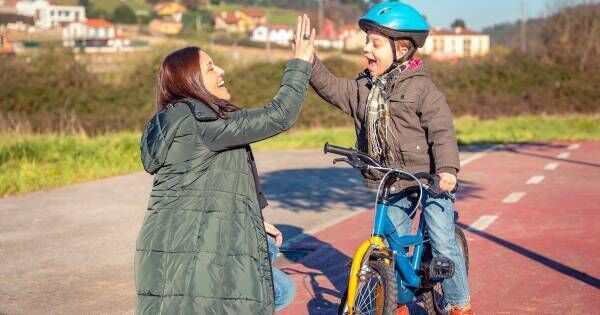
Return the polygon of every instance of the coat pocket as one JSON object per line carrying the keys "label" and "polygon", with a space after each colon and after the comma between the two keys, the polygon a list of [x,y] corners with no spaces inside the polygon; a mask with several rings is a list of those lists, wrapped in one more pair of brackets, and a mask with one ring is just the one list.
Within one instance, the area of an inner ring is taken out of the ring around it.
{"label": "coat pocket", "polygon": [[429,147],[425,139],[415,139],[413,140],[409,140],[405,142],[400,143],[400,147],[401,155],[405,166],[414,166],[429,165]]}

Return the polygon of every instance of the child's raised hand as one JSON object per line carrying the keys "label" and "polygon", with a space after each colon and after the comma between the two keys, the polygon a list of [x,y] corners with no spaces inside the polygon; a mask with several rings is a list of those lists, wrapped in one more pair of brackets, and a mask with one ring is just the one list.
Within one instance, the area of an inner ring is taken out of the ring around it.
{"label": "child's raised hand", "polygon": [[449,192],[453,190],[456,185],[457,181],[457,177],[454,175],[450,173],[445,172],[441,172],[437,174],[440,178],[439,186],[441,191],[444,192]]}

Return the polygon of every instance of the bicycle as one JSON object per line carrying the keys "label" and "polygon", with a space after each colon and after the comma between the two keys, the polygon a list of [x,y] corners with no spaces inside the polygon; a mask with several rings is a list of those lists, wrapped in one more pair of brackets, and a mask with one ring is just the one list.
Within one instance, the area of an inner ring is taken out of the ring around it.
{"label": "bicycle", "polygon": [[[446,314],[443,288],[441,284],[444,279],[451,278],[454,273],[454,264],[450,259],[443,257],[433,257],[423,212],[419,216],[418,227],[414,235],[398,235],[396,228],[386,215],[391,197],[397,195],[390,192],[391,185],[398,179],[414,180],[417,184],[415,207],[411,209],[409,217],[413,217],[421,205],[421,200],[425,190],[434,195],[439,195],[439,176],[426,173],[418,173],[412,174],[404,170],[384,167],[374,159],[366,154],[352,149],[344,148],[326,143],[324,147],[324,153],[332,153],[345,157],[334,159],[333,163],[345,162],[356,169],[363,170],[372,169],[385,172],[377,192],[373,231],[370,238],[362,243],[356,251],[351,262],[347,289],[342,296],[338,311],[339,315],[360,315],[369,314],[386,315],[393,314],[399,304],[407,304],[417,297],[422,297],[427,315]],[[468,249],[465,236],[459,227],[455,225],[455,234],[468,271]],[[445,193],[450,198],[454,200],[453,194]],[[412,255],[408,254],[411,247]],[[422,179],[428,182],[423,184]]]}

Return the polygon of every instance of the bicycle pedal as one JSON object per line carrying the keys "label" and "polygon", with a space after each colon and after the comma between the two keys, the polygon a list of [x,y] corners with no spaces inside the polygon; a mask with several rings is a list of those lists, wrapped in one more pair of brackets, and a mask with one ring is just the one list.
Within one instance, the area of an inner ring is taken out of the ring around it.
{"label": "bicycle pedal", "polygon": [[454,274],[455,268],[454,264],[449,258],[443,257],[434,257],[431,261],[429,271],[431,279],[439,280],[451,278]]}

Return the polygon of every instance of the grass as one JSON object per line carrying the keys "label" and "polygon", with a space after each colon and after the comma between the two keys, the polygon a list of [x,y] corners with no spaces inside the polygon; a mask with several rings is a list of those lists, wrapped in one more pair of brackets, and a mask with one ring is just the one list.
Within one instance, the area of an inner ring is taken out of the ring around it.
{"label": "grass", "polygon": [[128,173],[140,170],[139,147],[139,133],[130,132],[111,134],[90,138],[83,135],[24,135],[8,134],[0,135],[0,192],[0,196],[4,196],[71,184],[106,177]]}
{"label": "grass", "polygon": [[[152,6],[148,4],[143,0],[102,0],[100,1],[91,1],[93,4],[95,9],[99,9],[112,14],[115,8],[121,4],[125,4],[129,6],[134,10],[142,10],[150,12]],[[52,2],[61,5],[78,5],[79,2],[76,0],[56,0]]]}
{"label": "grass", "polygon": [[[0,137],[0,196],[5,196],[65,185],[142,170],[139,155],[139,132],[121,132],[108,134],[91,138],[81,134],[63,135],[36,135],[4,134]],[[493,120],[481,120],[471,117],[462,117],[455,120],[459,142],[463,145],[483,143],[507,143],[533,141],[567,141],[600,140],[600,115],[572,115],[563,117],[557,116],[527,116],[500,118]],[[281,135],[253,145],[256,150],[309,149],[320,149],[325,142],[348,147],[354,146],[355,136],[353,127],[341,128],[303,130],[295,129]]]}

